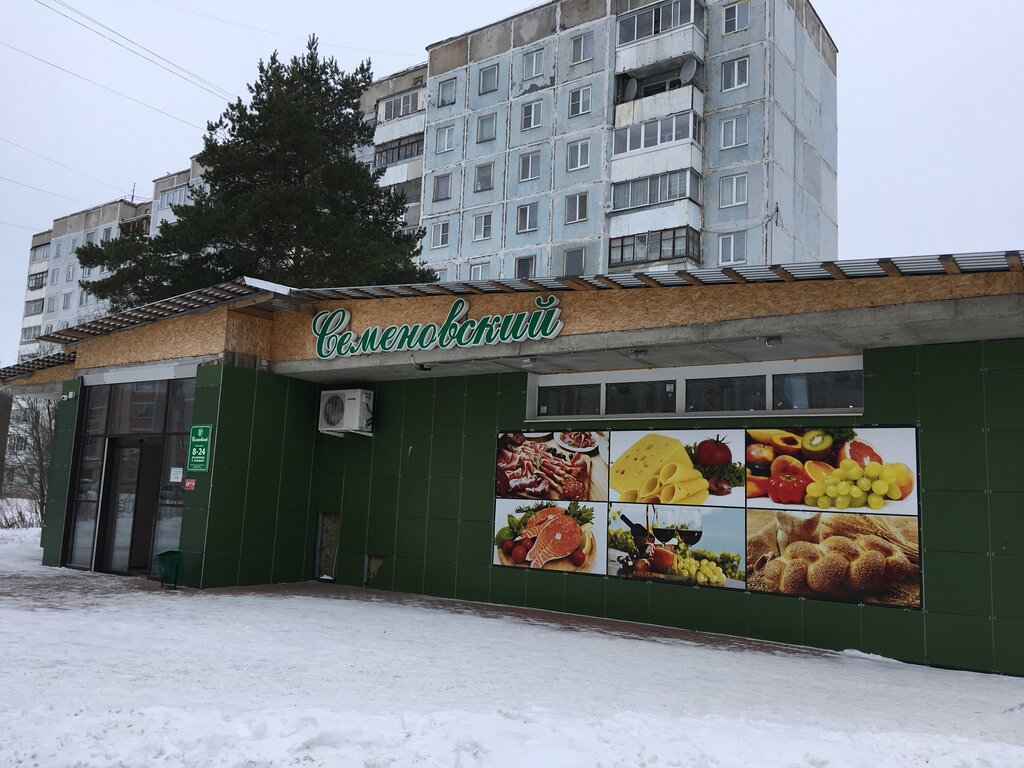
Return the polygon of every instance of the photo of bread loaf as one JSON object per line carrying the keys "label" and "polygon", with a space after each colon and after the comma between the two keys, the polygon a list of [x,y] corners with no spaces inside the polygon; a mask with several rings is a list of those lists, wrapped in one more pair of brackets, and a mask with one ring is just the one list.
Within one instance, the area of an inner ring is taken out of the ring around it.
{"label": "photo of bread loaf", "polygon": [[916,608],[921,608],[919,536],[916,517],[843,513],[801,512],[747,509],[747,588],[752,591]]}

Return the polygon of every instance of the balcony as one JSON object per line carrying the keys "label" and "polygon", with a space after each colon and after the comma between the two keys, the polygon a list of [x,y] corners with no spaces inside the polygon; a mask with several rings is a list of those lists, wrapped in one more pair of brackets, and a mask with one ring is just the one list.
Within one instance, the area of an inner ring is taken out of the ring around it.
{"label": "balcony", "polygon": [[691,85],[687,85],[647,96],[639,96],[632,100],[615,105],[614,128],[620,128],[686,111],[692,111],[702,117],[704,110],[704,95],[700,89]]}
{"label": "balcony", "polygon": [[630,74],[638,78],[644,77],[654,69],[660,68],[673,64],[678,68],[688,56],[694,56],[702,62],[705,58],[706,38],[696,25],[691,23],[670,30],[621,45],[616,48],[615,63],[615,75]]}

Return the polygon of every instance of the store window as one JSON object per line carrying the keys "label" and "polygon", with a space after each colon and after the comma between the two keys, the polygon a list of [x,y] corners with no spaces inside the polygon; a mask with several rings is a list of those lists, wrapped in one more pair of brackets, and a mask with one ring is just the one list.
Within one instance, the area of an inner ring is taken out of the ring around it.
{"label": "store window", "polygon": [[802,373],[777,375],[773,377],[773,406],[775,410],[796,409],[805,409],[818,410],[822,409],[863,408],[863,373],[860,369],[819,373]]}
{"label": "store window", "polygon": [[538,388],[538,416],[595,416],[601,413],[601,384],[586,384],[586,385],[542,387]]}
{"label": "store window", "polygon": [[627,414],[674,414],[676,410],[675,392],[676,383],[673,379],[664,381],[644,381],[609,383],[606,386],[606,413],[610,415]]}
{"label": "store window", "polygon": [[740,376],[736,377],[719,377],[703,379],[686,379],[686,412],[723,412],[762,411],[766,410],[766,381],[764,376]]}

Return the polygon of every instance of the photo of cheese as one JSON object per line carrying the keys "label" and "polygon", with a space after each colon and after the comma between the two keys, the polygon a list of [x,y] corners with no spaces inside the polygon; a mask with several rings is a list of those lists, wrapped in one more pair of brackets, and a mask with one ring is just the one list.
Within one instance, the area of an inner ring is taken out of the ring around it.
{"label": "photo of cheese", "polygon": [[[728,497],[712,495],[709,478],[695,466],[687,447],[695,444],[706,436],[704,432],[680,430],[660,433],[636,432],[613,432],[610,451],[609,484],[611,500],[629,503],[683,505],[706,505],[723,506],[732,502],[730,497],[743,495],[740,490],[728,493]],[[742,431],[731,437],[734,444],[743,445]]]}

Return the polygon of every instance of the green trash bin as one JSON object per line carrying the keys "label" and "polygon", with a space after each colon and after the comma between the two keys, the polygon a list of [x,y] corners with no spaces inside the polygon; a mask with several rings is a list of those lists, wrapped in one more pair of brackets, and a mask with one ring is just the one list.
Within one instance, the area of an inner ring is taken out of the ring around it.
{"label": "green trash bin", "polygon": [[170,587],[176,589],[179,581],[183,574],[183,557],[181,551],[166,551],[156,555],[158,571],[161,583],[161,587]]}

